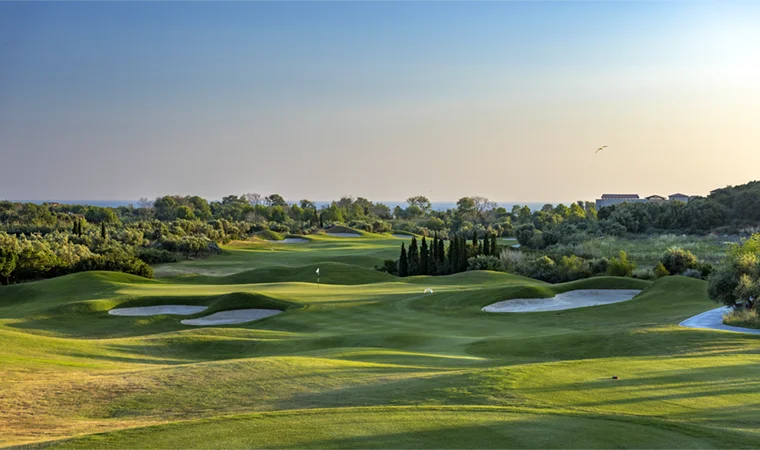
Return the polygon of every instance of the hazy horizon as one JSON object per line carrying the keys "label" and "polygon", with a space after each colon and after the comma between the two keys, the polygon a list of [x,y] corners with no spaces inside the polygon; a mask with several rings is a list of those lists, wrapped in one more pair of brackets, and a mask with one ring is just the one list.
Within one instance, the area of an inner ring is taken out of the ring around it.
{"label": "hazy horizon", "polygon": [[743,2],[445,2],[400,2],[70,3],[0,2],[0,198],[26,199],[115,200],[187,193],[209,198],[249,192],[278,193],[291,202],[301,198],[336,199],[343,195],[363,196],[372,200],[425,195],[433,202],[450,202],[469,194],[512,203],[591,201],[605,193],[706,195],[712,189],[754,181],[760,160],[760,58],[760,3]]}

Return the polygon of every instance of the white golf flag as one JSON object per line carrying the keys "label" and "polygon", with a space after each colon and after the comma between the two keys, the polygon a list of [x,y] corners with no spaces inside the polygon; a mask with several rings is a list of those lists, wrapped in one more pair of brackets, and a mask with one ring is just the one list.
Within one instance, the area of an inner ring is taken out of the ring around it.
{"label": "white golf flag", "polygon": [[316,273],[318,276],[320,271],[318,267],[316,270]]}

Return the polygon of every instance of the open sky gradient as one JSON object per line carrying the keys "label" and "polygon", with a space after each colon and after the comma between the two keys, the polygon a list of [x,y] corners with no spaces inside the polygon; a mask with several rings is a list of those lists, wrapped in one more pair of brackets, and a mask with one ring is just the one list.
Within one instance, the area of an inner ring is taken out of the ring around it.
{"label": "open sky gradient", "polygon": [[[454,200],[464,195],[483,195],[498,201],[588,201],[603,193],[706,194],[710,189],[757,179],[760,159],[760,2],[476,2],[357,3],[351,2],[117,3],[113,2],[51,3],[0,2],[0,199],[133,199],[168,194],[196,194],[211,198],[247,192],[279,193],[289,200],[334,198],[348,194],[379,200],[398,200],[421,193],[434,201]],[[607,151],[593,154],[599,145],[609,145]]]}

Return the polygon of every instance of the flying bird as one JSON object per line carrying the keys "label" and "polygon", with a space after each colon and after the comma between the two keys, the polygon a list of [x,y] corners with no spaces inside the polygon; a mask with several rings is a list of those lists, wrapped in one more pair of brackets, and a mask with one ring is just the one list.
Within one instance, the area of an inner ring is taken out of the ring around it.
{"label": "flying bird", "polygon": [[609,146],[605,145],[600,147],[596,150],[595,154],[596,153],[597,153],[608,147]]}

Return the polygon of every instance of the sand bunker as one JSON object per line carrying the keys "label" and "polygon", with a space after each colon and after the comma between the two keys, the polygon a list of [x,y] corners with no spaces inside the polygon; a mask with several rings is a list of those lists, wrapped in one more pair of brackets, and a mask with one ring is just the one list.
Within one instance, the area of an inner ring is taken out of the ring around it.
{"label": "sand bunker", "polygon": [[361,237],[361,235],[357,233],[336,232],[336,233],[327,232],[327,235],[334,237],[347,237],[351,238],[352,237],[356,238],[357,237]]}
{"label": "sand bunker", "polygon": [[592,290],[578,290],[566,292],[550,298],[516,299],[501,301],[484,307],[483,310],[489,312],[537,312],[562,310],[585,307],[615,303],[630,300],[641,291],[639,290],[603,290],[596,289]]}
{"label": "sand bunker", "polygon": [[267,242],[274,243],[293,244],[304,243],[309,242],[309,240],[304,238],[285,238],[281,240],[270,240]]}
{"label": "sand bunker", "polygon": [[109,314],[119,316],[144,316],[163,315],[167,314],[172,315],[191,315],[206,310],[207,306],[174,305],[173,305],[158,305],[158,306],[119,308],[112,309],[108,311]]}
{"label": "sand bunker", "polygon": [[723,315],[730,312],[730,307],[724,306],[697,315],[683,321],[678,325],[686,327],[702,329],[708,329],[753,334],[760,334],[760,330],[732,326],[723,324]]}
{"label": "sand bunker", "polygon": [[232,310],[219,312],[197,319],[186,319],[181,321],[182,324],[200,326],[238,324],[252,321],[275,315],[283,311],[271,309],[242,309],[240,310]]}

